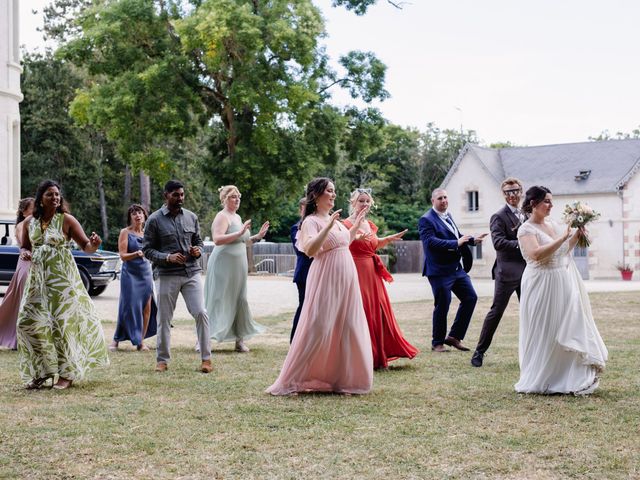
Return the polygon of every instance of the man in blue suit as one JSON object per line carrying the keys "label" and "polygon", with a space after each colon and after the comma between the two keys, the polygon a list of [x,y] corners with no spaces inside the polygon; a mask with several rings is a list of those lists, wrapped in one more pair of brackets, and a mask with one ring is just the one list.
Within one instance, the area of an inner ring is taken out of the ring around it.
{"label": "man in blue suit", "polygon": [[[470,322],[477,300],[477,296],[467,272],[472,268],[472,254],[469,246],[479,245],[487,234],[483,234],[476,237],[461,234],[448,211],[448,201],[447,192],[443,189],[433,190],[431,201],[433,207],[419,219],[418,230],[423,245],[424,255],[423,276],[427,276],[433,292],[434,298],[432,341],[432,350],[436,352],[447,352],[445,344],[463,351],[470,351],[462,343]],[[447,336],[447,318],[452,292],[459,298],[460,304],[454,321]]]}
{"label": "man in blue suit", "polygon": [[[296,254],[296,263],[293,280],[297,287],[299,296],[299,304],[295,313],[290,338],[290,343],[292,342],[295,334],[301,311],[304,302],[306,289],[306,281],[309,269],[313,259],[309,257],[297,249],[296,244],[296,238],[298,230],[302,220],[300,220],[291,227],[290,232],[290,236],[293,247]],[[303,197],[299,202],[300,216],[302,218],[307,200]]]}

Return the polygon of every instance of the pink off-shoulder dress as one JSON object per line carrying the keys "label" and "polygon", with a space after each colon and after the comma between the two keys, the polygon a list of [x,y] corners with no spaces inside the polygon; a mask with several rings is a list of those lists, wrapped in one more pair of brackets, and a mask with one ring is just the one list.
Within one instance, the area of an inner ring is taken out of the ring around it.
{"label": "pink off-shoulder dress", "polygon": [[[346,227],[339,222],[335,222],[321,249],[315,256],[307,278],[306,295],[296,333],[278,378],[266,391],[274,395],[286,395],[298,392],[326,392],[364,394],[371,390],[373,377],[373,361],[370,336],[360,291],[357,272],[349,248],[350,234]],[[298,235],[297,246],[304,253],[309,242],[326,226],[326,222],[313,214],[304,219]]]}

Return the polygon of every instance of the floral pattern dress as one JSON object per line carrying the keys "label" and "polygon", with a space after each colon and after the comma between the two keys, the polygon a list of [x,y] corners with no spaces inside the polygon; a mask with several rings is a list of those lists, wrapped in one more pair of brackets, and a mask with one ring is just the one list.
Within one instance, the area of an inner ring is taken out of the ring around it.
{"label": "floral pattern dress", "polygon": [[21,304],[17,325],[20,374],[25,383],[35,379],[51,377],[56,374],[73,381],[83,379],[90,368],[108,365],[109,361],[103,330],[95,308],[84,286],[62,230],[64,214],[56,214],[43,232],[39,221],[33,220],[29,226],[29,235],[32,246],[32,263]]}

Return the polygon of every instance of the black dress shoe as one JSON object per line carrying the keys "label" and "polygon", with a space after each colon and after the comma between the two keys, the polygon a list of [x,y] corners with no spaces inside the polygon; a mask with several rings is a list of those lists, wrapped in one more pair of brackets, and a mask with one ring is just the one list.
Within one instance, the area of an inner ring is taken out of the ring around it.
{"label": "black dress shoe", "polygon": [[471,362],[472,366],[477,367],[482,367],[484,354],[479,352],[476,350],[473,355],[471,359]]}
{"label": "black dress shoe", "polygon": [[444,342],[445,344],[453,347],[461,351],[470,351],[470,349],[463,345],[461,341],[459,339],[449,336],[447,336]]}

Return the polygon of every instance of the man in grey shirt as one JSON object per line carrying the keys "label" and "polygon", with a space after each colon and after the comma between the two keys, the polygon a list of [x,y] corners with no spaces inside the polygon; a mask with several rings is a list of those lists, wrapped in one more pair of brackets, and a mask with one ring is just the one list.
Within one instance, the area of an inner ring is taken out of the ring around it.
{"label": "man in grey shirt", "polygon": [[156,372],[163,372],[167,370],[170,357],[170,334],[171,322],[179,293],[181,292],[188,310],[195,320],[199,346],[202,359],[200,371],[209,374],[212,370],[208,313],[205,308],[200,266],[197,259],[201,256],[201,250],[203,243],[201,239],[198,218],[193,212],[182,208],[184,200],[184,185],[178,181],[170,180],[164,187],[165,204],[158,210],[152,213],[146,222],[143,249],[144,254],[154,265],[159,276],[156,282],[158,306],[157,357]]}

